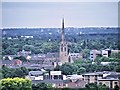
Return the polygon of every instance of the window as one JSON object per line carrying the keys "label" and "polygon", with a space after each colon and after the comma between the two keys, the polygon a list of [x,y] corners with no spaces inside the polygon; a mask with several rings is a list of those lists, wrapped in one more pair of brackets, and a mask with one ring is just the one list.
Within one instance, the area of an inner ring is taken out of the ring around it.
{"label": "window", "polygon": [[58,75],[54,75],[54,79],[59,79]]}
{"label": "window", "polygon": [[65,52],[65,57],[67,55]]}
{"label": "window", "polygon": [[65,46],[65,50],[66,52],[66,48]]}
{"label": "window", "polygon": [[119,82],[114,82],[115,85],[119,84],[117,83]]}
{"label": "window", "polygon": [[64,84],[63,82],[63,86],[66,86],[65,82]]}
{"label": "window", "polygon": [[61,47],[61,51],[63,52],[63,47]]}
{"label": "window", "polygon": [[60,86],[61,86],[61,84],[57,84]]}
{"label": "window", "polygon": [[108,54],[104,54],[102,55],[106,55]]}
{"label": "window", "polygon": [[99,85],[102,85],[102,82],[100,82]]}
{"label": "window", "polygon": [[70,55],[68,60],[70,61],[68,62],[71,62]]}

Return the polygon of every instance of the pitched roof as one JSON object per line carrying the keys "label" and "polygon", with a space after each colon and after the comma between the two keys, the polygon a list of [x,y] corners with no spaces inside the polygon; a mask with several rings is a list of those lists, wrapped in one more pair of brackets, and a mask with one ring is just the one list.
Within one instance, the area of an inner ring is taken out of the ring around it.
{"label": "pitched roof", "polygon": [[46,58],[58,58],[59,57],[59,53],[47,53],[46,56]]}
{"label": "pitched roof", "polygon": [[49,79],[45,79],[47,80],[32,80],[32,83],[51,83],[54,84],[52,83],[59,84],[64,83],[64,81],[60,79],[53,80]]}
{"label": "pitched roof", "polygon": [[44,73],[41,71],[31,71],[30,70],[29,75],[33,76],[38,75],[42,75]]}

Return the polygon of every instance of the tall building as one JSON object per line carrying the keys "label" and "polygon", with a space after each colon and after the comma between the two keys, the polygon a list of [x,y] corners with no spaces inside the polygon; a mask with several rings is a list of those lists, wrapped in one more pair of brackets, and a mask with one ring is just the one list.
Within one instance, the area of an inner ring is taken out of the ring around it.
{"label": "tall building", "polygon": [[59,55],[60,53],[59,57],[60,55],[60,62],[63,64],[67,62],[68,62],[68,56],[69,58],[68,53],[68,44],[65,39],[64,25],[64,19],[62,19],[62,24],[61,37],[60,48],[59,52],[60,50]]}

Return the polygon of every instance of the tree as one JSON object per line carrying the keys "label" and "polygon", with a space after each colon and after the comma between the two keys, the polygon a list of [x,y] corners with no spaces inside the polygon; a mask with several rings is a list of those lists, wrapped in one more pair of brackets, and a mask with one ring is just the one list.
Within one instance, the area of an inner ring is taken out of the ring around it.
{"label": "tree", "polygon": [[25,75],[21,69],[22,68],[16,68],[14,74],[15,74],[14,77],[21,77],[19,78],[25,77]]}
{"label": "tree", "polygon": [[20,68],[24,74],[25,75],[23,76],[28,75],[29,71],[26,67],[20,67]]}
{"label": "tree", "polygon": [[82,67],[78,69],[77,74],[82,74],[86,72],[86,69],[83,67]]}
{"label": "tree", "polygon": [[102,69],[102,71],[111,71],[110,65],[105,65],[101,67]]}
{"label": "tree", "polygon": [[109,88],[104,84],[105,85],[100,84],[98,85],[94,83],[89,83],[85,85],[86,89],[89,90],[109,90]]}
{"label": "tree", "polygon": [[32,45],[24,45],[23,48],[23,50],[28,51],[33,51],[34,50],[34,46]]}
{"label": "tree", "polygon": [[98,86],[98,90],[109,90],[109,89],[104,83],[103,86],[101,82]]}
{"label": "tree", "polygon": [[83,50],[84,54],[84,58],[87,58],[88,59],[90,54],[90,50],[89,49],[85,49]]}
{"label": "tree", "polygon": [[68,64],[67,63],[63,64],[60,68],[60,70],[61,70],[63,74],[68,75],[69,75],[73,74],[74,70],[74,66],[73,68],[72,64]]}
{"label": "tree", "polygon": [[8,78],[0,80],[0,83],[1,87],[0,85],[1,89],[2,90],[32,90],[32,86],[31,81],[27,79],[20,78],[16,77],[18,78]]}
{"label": "tree", "polygon": [[15,70],[16,69],[9,68],[5,66],[3,66],[2,69],[2,77],[5,78],[9,78],[7,77],[13,78],[15,73],[14,74]]}
{"label": "tree", "polygon": [[89,90],[97,90],[97,84],[93,83],[89,83],[85,85],[86,89]]}
{"label": "tree", "polygon": [[18,59],[22,61],[27,61],[27,59],[23,56],[18,56],[20,57],[16,57],[13,59]]}
{"label": "tree", "polygon": [[109,61],[109,57],[104,57],[104,56],[100,58],[99,61],[102,62],[108,62]]}
{"label": "tree", "polygon": [[114,90],[119,90],[119,86],[116,84],[114,88]]}
{"label": "tree", "polygon": [[116,69],[116,72],[120,72],[120,65],[117,65],[115,69]]}
{"label": "tree", "polygon": [[26,74],[27,76],[29,71],[27,70],[29,69],[24,68],[26,67],[15,68],[17,69],[11,68],[9,68],[5,66],[2,67],[2,72],[3,78],[9,78],[7,77],[12,78],[16,77],[25,78]]}
{"label": "tree", "polygon": [[58,46],[59,46],[57,42],[43,42],[41,46],[41,48],[43,52],[43,53],[52,52],[58,52],[59,48]]}
{"label": "tree", "polygon": [[53,90],[53,88],[51,84],[42,83],[38,83],[36,84],[32,84],[32,90]]}
{"label": "tree", "polygon": [[109,56],[112,58],[119,58],[120,60],[120,52],[118,53],[113,53]]}
{"label": "tree", "polygon": [[3,76],[2,75],[2,68],[0,68],[0,80]]}

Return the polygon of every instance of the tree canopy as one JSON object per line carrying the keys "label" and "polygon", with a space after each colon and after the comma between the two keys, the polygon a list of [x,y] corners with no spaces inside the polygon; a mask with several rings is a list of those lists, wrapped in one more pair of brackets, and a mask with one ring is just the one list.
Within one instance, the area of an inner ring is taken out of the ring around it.
{"label": "tree canopy", "polygon": [[16,77],[25,78],[26,75],[28,75],[28,71],[29,73],[28,69],[24,68],[26,67],[15,68],[17,69],[11,68],[9,68],[5,66],[3,66],[2,69],[2,77],[5,78],[9,78],[7,77],[12,78]]}
{"label": "tree canopy", "polygon": [[31,88],[32,84],[31,81],[27,79],[20,78],[16,77],[18,78],[7,78],[0,80],[0,84],[1,90],[32,90],[32,86]]}

